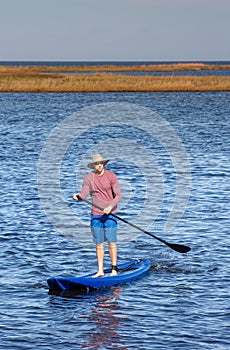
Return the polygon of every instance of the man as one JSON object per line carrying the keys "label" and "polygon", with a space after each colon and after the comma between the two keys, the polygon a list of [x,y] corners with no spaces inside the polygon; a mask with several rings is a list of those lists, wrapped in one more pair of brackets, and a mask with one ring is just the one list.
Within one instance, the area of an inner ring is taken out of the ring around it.
{"label": "man", "polygon": [[91,224],[91,230],[96,247],[96,253],[98,264],[98,271],[94,277],[104,277],[104,242],[108,240],[109,250],[112,266],[111,276],[117,275],[117,223],[116,218],[109,214],[117,213],[117,205],[121,198],[120,186],[116,175],[103,167],[108,163],[109,159],[105,159],[99,154],[94,154],[92,162],[88,164],[88,168],[93,169],[93,171],[85,176],[83,183],[81,193],[72,195],[74,200],[85,200],[90,192],[92,199]]}

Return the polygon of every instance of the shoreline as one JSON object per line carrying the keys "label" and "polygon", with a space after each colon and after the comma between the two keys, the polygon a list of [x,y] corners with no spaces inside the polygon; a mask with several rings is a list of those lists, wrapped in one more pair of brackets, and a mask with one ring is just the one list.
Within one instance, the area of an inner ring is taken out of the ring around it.
{"label": "shoreline", "polygon": [[[195,71],[230,70],[230,65],[218,65],[198,63],[177,63],[175,64],[166,64],[146,65],[124,66],[109,65],[95,66],[21,66],[0,66],[0,92],[185,92],[218,91],[230,91],[230,76],[210,75],[199,76],[191,75],[186,75],[186,70]],[[148,75],[142,76],[134,75],[112,74],[128,72],[162,72],[162,75],[152,76]],[[177,72],[179,71],[185,73],[184,75],[164,75],[164,72]]]}

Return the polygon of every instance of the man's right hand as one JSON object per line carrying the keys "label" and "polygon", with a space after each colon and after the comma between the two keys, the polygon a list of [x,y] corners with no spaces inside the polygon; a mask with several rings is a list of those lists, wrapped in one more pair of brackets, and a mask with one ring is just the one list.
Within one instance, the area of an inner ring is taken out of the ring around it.
{"label": "man's right hand", "polygon": [[80,196],[78,195],[80,194],[73,194],[73,199],[76,200],[81,200]]}

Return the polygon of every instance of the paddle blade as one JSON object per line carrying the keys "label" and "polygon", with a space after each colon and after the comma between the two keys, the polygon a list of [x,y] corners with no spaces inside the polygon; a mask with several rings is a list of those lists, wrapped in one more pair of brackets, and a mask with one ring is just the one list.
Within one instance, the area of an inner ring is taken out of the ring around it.
{"label": "paddle blade", "polygon": [[167,242],[167,244],[165,241],[165,245],[166,243],[167,245],[168,246],[172,249],[180,253],[186,253],[190,251],[192,249],[189,247],[184,245],[178,244],[174,244]]}

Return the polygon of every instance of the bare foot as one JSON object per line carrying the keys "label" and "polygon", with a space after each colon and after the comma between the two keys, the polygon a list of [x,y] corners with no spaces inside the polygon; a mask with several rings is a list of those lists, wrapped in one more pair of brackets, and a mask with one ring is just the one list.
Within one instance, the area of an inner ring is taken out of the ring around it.
{"label": "bare foot", "polygon": [[112,276],[116,276],[117,275],[117,271],[116,270],[112,270],[111,274],[109,275]]}
{"label": "bare foot", "polygon": [[93,278],[104,277],[104,272],[99,271],[94,275],[92,276]]}

